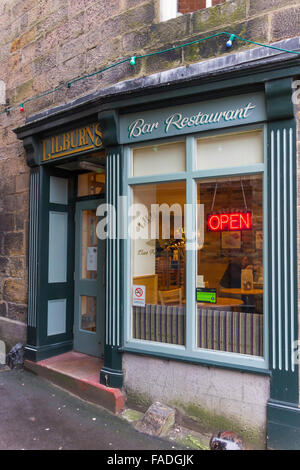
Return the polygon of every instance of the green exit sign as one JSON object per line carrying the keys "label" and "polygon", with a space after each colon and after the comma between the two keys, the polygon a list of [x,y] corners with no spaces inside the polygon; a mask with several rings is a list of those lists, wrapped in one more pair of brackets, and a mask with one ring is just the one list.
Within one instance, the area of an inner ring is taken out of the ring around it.
{"label": "green exit sign", "polygon": [[196,290],[196,301],[199,302],[214,304],[216,304],[217,300],[217,294],[216,289],[198,288]]}

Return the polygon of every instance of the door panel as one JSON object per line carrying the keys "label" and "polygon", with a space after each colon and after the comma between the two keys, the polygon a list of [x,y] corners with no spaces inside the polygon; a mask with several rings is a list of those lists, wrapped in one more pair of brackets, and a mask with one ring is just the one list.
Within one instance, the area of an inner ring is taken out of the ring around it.
{"label": "door panel", "polygon": [[99,240],[96,235],[96,228],[98,221],[96,214],[96,209],[102,200],[88,200],[76,203],[75,222],[76,227],[75,244],[75,298],[74,321],[74,350],[87,354],[99,357],[103,356],[104,348],[104,326],[105,304],[105,241]]}

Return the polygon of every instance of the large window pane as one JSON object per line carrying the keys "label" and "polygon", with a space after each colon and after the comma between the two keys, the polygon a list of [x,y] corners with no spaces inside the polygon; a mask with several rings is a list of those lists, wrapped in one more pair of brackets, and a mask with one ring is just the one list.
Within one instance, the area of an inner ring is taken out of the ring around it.
{"label": "large window pane", "polygon": [[132,248],[131,262],[132,276],[132,331],[133,338],[151,341],[185,345],[185,252],[184,223],[185,183],[181,182],[172,183],[154,184],[134,186],[133,193],[132,220],[131,224]]}
{"label": "large window pane", "polygon": [[262,131],[251,131],[247,132],[230,134],[197,139],[197,169],[202,170],[231,167],[238,166],[244,166],[254,164],[263,163],[263,156],[262,135]]}
{"label": "large window pane", "polygon": [[133,177],[143,176],[183,172],[185,171],[185,142],[179,142],[175,143],[151,146],[133,149]]}
{"label": "large window pane", "polygon": [[249,176],[211,179],[199,182],[197,186],[198,203],[204,205],[204,232],[203,243],[199,240],[197,260],[196,298],[197,302],[197,342],[199,348],[210,349],[259,356],[263,355],[263,213],[262,175],[257,175]]}

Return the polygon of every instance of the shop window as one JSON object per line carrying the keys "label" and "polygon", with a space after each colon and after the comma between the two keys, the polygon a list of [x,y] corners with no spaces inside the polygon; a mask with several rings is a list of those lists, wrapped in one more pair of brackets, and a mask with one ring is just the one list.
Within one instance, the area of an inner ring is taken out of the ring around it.
{"label": "shop window", "polygon": [[181,14],[189,13],[193,12],[213,6],[224,3],[228,0],[160,0],[160,15],[161,21],[165,21],[175,17]]}
{"label": "shop window", "polygon": [[232,167],[250,165],[259,163],[263,163],[263,156],[262,135],[262,131],[250,131],[250,132],[231,134],[198,139],[197,142],[197,168],[201,170]]}
{"label": "shop window", "polygon": [[133,314],[132,333],[133,338],[179,345],[185,345],[185,252],[184,227],[185,182],[156,184],[137,186],[133,188],[133,203],[132,242],[132,310]]}
{"label": "shop window", "polygon": [[133,150],[133,176],[137,177],[140,176],[145,176],[170,173],[176,173],[185,171],[185,142],[178,142],[176,143],[161,145],[155,145],[150,147],[138,148]]}
{"label": "shop window", "polygon": [[198,204],[203,204],[205,225],[203,241],[197,252],[197,277],[196,281],[197,293],[197,346],[201,348],[259,356],[263,355],[263,219],[262,192],[262,175],[257,175],[249,176],[211,179],[198,182],[197,187]]}
{"label": "shop window", "polygon": [[98,172],[80,174],[78,177],[78,185],[77,196],[80,197],[103,194],[105,191],[105,170],[98,169]]}
{"label": "shop window", "polygon": [[[151,144],[142,148],[132,147],[129,156],[132,170],[128,179],[131,203],[129,207],[130,259],[128,267],[128,305],[131,313],[130,320],[126,324],[126,343],[144,351],[178,355],[178,346],[183,357],[214,360],[221,362],[249,365],[264,369],[266,349],[264,321],[266,315],[264,297],[264,199],[263,195],[265,162],[264,157],[263,129],[251,127],[243,131],[214,133],[201,137],[188,136],[186,142],[173,142],[161,145]],[[157,160],[153,161],[153,154],[158,155]]]}

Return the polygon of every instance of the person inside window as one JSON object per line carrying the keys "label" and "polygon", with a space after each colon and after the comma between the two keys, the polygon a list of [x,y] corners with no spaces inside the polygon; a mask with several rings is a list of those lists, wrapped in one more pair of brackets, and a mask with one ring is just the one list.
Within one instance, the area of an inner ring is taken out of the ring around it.
{"label": "person inside window", "polygon": [[241,288],[241,276],[242,270],[246,268],[251,264],[250,260],[248,256],[242,256],[244,257],[238,258],[234,261],[229,262],[228,266],[220,282],[220,285],[225,288]]}

